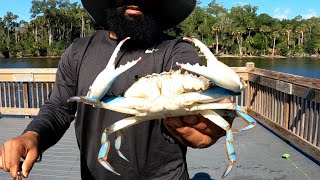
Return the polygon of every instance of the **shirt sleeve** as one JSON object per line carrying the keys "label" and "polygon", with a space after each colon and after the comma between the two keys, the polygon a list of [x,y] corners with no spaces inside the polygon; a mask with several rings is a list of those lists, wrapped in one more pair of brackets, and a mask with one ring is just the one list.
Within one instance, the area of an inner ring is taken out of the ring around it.
{"label": "shirt sleeve", "polygon": [[71,122],[73,121],[76,107],[76,103],[68,103],[67,100],[69,98],[76,95],[77,81],[77,65],[75,57],[75,52],[72,47],[73,43],[65,52],[62,57],[59,63],[56,75],[56,80],[53,89],[45,103],[41,108],[38,114],[30,123],[27,127],[24,132],[30,131],[34,131],[40,134],[40,147],[42,151],[47,149],[57,143],[61,138],[69,127]]}

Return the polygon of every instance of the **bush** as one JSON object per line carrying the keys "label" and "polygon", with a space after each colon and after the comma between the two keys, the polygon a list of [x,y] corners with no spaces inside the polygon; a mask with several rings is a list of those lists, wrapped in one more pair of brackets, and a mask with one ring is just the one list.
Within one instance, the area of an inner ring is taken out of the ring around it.
{"label": "bush", "polygon": [[312,40],[308,40],[310,41],[307,41],[304,47],[304,51],[308,54],[310,55],[315,54],[316,54],[316,47],[317,49],[315,42]]}
{"label": "bush", "polygon": [[277,48],[278,50],[280,55],[283,56],[287,56],[289,51],[288,47],[286,46],[288,45],[283,44],[279,44],[278,46],[277,44]]}

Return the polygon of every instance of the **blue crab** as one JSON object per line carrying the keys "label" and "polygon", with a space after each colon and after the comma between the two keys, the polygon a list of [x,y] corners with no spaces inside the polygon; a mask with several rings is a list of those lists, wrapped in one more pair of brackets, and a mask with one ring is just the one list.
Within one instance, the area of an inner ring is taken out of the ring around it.
{"label": "blue crab", "polygon": [[[201,42],[194,38],[184,38],[196,44],[207,59],[207,66],[176,63],[180,68],[180,70],[148,75],[141,78],[136,82],[125,92],[124,97],[109,97],[103,98],[111,85],[120,74],[137,64],[141,58],[132,61],[120,67],[116,68],[114,63],[118,52],[123,43],[130,38],[126,38],[120,42],[113,53],[107,66],[95,79],[86,96],[82,97],[71,97],[68,101],[75,101],[90,104],[96,107],[103,108],[114,111],[134,115],[130,117],[122,119],[104,129],[101,139],[101,148],[98,155],[98,161],[103,167],[112,172],[120,176],[114,169],[108,161],[108,155],[110,148],[110,142],[108,138],[110,134],[115,133],[115,148],[120,157],[128,161],[128,159],[120,152],[121,142],[124,137],[120,130],[132,126],[141,122],[150,120],[181,116],[200,114],[222,128],[226,131],[226,146],[227,156],[229,163],[224,172],[222,178],[225,178],[230,172],[235,162],[235,152],[233,144],[233,135],[234,131],[231,130],[231,125],[219,115],[231,112],[245,120],[246,125],[236,130],[237,132],[249,129],[256,125],[256,121],[251,117],[247,115],[241,107],[232,103],[217,103],[216,101],[226,98],[238,95],[246,86],[244,82],[232,69],[216,59],[209,49]],[[193,73],[192,75],[188,71]]]}

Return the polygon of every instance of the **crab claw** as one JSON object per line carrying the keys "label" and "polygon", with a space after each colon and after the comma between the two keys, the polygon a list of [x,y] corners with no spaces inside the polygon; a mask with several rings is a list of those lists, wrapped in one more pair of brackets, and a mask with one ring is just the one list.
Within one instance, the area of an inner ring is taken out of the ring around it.
{"label": "crab claw", "polygon": [[217,60],[217,59],[209,49],[200,41],[194,38],[188,37],[183,38],[192,42],[196,45],[195,46],[199,47],[201,52],[203,53],[206,58],[207,62],[207,67],[199,65],[199,64],[194,65],[188,64],[183,64],[177,63],[178,66],[186,70],[203,76],[213,81],[213,83],[214,83],[219,86],[235,92],[240,92],[244,89],[245,85],[245,84],[237,74],[229,67],[223,63]]}
{"label": "crab claw", "polygon": [[136,64],[141,60],[141,57],[124,65],[120,65],[120,67],[116,68],[115,67],[115,60],[119,51],[120,51],[120,47],[123,45],[126,40],[130,39],[129,37],[124,39],[117,45],[105,69],[98,74],[92,85],[91,85],[87,94],[85,97],[81,97],[75,96],[68,99],[68,102],[73,101],[87,103],[85,104],[97,105],[100,103],[99,102],[119,75],[121,74],[132,67]]}
{"label": "crab claw", "polygon": [[88,94],[86,95],[94,99],[101,100],[107,91],[111,86],[118,76],[127,70],[132,67],[136,64],[141,60],[141,57],[138,58],[138,59],[127,63],[127,64],[121,66],[113,70],[112,69],[112,68],[109,69],[108,67],[103,70],[96,78],[89,90]]}

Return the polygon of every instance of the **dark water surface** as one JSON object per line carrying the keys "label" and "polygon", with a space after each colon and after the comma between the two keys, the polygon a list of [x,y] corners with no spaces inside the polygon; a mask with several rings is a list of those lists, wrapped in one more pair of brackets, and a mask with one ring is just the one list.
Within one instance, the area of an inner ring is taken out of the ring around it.
{"label": "dark water surface", "polygon": [[56,68],[60,59],[61,58],[11,58],[7,59],[0,59],[0,68]]}
{"label": "dark water surface", "polygon": [[285,59],[281,59],[259,58],[245,58],[241,59],[237,58],[220,58],[218,59],[222,61],[229,66],[234,67],[240,67],[245,66],[247,62],[253,62],[255,63],[255,67],[270,70],[288,73],[302,76],[316,78],[320,78],[320,60],[292,58]]}
{"label": "dark water surface", "polygon": [[[245,66],[247,62],[255,62],[255,67],[282,72],[303,76],[308,77],[316,78],[320,78],[320,60],[302,59],[297,59],[299,58],[293,59],[294,58],[286,59],[281,59],[259,58],[245,58],[241,59],[237,58],[218,58],[223,62],[229,66],[234,67],[241,67]],[[0,68],[55,68],[58,66],[59,58],[23,58],[19,59],[0,59]]]}

